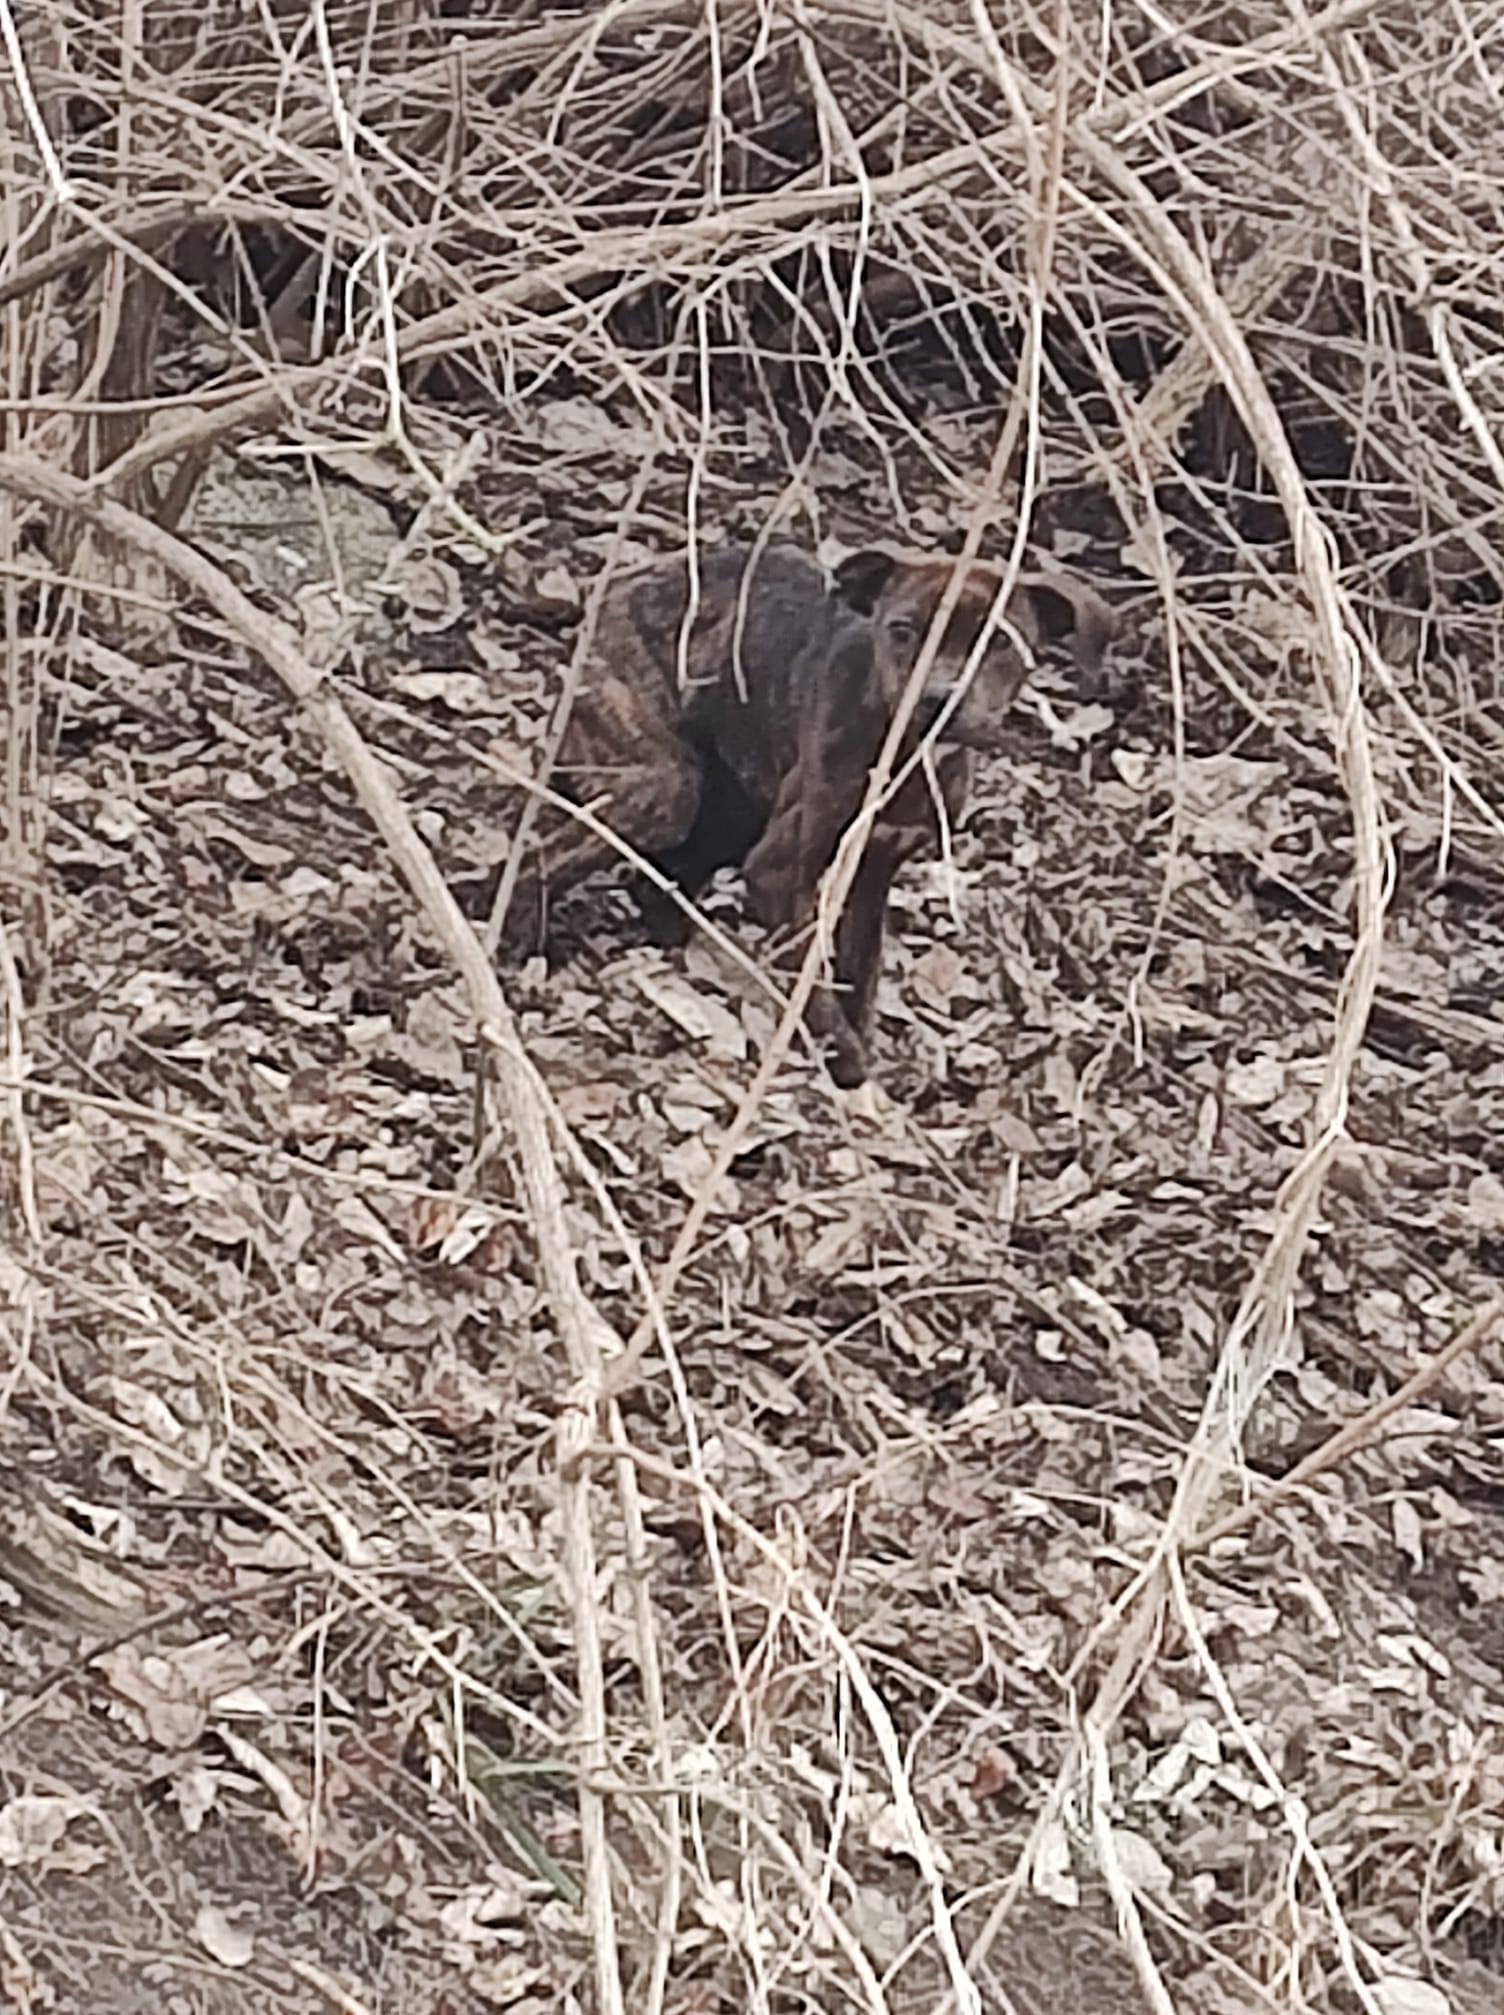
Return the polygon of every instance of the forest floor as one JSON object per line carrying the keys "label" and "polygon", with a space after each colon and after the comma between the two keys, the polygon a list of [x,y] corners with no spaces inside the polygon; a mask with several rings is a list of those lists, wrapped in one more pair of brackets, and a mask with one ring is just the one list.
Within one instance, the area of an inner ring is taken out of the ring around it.
{"label": "forest floor", "polygon": [[[1334,1926],[1393,1964],[1382,2015],[1497,2007],[1504,1957],[1480,1910],[1504,1838],[1502,1343],[1488,1340],[1314,1483],[1185,1562],[1162,1638],[1100,1756],[1081,1718],[1117,1642],[1113,1609],[1155,1539],[1281,1187],[1305,1149],[1348,935],[1350,820],[1323,716],[1276,602],[1242,594],[1204,612],[1258,690],[1258,721],[1194,658],[1175,706],[1154,604],[1086,525],[1052,531],[1056,549],[1128,608],[1123,641],[1097,679],[1050,666],[1017,709],[1013,747],[987,764],[952,858],[906,871],[888,952],[873,1084],[844,1095],[797,1049],[777,1074],[675,1295],[672,1369],[653,1354],[622,1410],[639,1466],[665,1722],[687,1774],[669,2011],[933,2008],[947,1971],[904,1806],[910,1791],[989,2007],[1121,2015],[1144,2004],[1080,1845],[1107,1827],[1177,2007],[1201,2015],[1355,2007]],[[554,1433],[569,1379],[504,1159],[475,1182],[474,1047],[459,985],[312,731],[234,641],[186,617],[117,648],[78,638],[56,708],[45,843],[45,974],[33,974],[27,1181],[48,1254],[44,1312],[0,1445],[14,1500],[0,1561],[27,1621],[6,1631],[0,1988],[25,2012],[547,2010],[584,1994],[573,1682]],[[1454,848],[1390,774],[1398,869],[1381,990],[1291,1326],[1244,1452],[1251,1491],[1285,1472],[1453,1338],[1492,1292],[1504,1246],[1504,902],[1496,877]],[[340,686],[449,876],[474,877],[515,815],[487,761],[535,743],[569,647],[567,624],[524,617],[475,549],[406,556],[358,486],[302,487],[221,463],[195,524],[308,626],[321,610],[274,569],[332,537],[396,565]],[[526,1046],[631,1239],[578,1216],[582,1277],[624,1335],[640,1308],[627,1251],[666,1252],[773,1024],[765,995],[707,938],[675,953],[643,945],[609,877],[567,906],[555,960],[506,975]],[[493,484],[485,506],[536,521],[529,562],[560,607],[577,599],[608,546],[632,446],[580,400],[538,415],[540,468]],[[613,1825],[629,1963],[649,1964],[659,1893],[631,1885],[634,1856],[660,1857],[631,1538],[604,1488],[595,1507],[613,1777],[648,1788]],[[838,537],[883,528],[883,494],[832,453],[814,483]],[[755,440],[704,516],[709,538],[759,528]],[[1032,1838],[1034,1881],[995,1936],[973,1945]],[[736,944],[757,951],[730,877],[709,906]],[[671,544],[670,498],[630,529],[635,551]],[[915,476],[915,538],[945,522]],[[1415,1896],[1448,1935],[1414,1949]]]}

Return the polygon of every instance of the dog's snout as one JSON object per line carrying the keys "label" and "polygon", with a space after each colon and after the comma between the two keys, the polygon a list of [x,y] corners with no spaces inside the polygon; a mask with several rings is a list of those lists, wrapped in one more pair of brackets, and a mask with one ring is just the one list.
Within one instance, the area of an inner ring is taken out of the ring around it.
{"label": "dog's snout", "polygon": [[921,694],[915,709],[914,722],[917,729],[921,734],[930,732],[941,720],[950,705],[953,695],[949,689],[937,690],[930,688]]}

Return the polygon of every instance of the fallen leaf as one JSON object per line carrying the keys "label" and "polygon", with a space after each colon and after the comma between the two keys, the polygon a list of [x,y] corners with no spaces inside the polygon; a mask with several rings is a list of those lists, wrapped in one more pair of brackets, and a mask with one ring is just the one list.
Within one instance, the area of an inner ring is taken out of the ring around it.
{"label": "fallen leaf", "polygon": [[1374,1997],[1384,2015],[1451,2015],[1452,2005],[1446,1994],[1434,1985],[1408,1975],[1390,1974],[1374,1985]]}
{"label": "fallen leaf", "polygon": [[639,988],[653,1004],[690,1037],[704,1044],[708,1055],[722,1061],[738,1061],[747,1057],[748,1036],[739,1018],[722,1003],[698,991],[677,974],[663,969],[639,968],[633,974]]}
{"label": "fallen leaf", "polygon": [[248,1931],[231,1924],[219,1906],[205,1904],[200,1907],[194,1918],[194,1933],[205,1950],[223,1966],[234,1969],[248,1965],[254,1954],[254,1939]]}
{"label": "fallen leaf", "polygon": [[1262,1052],[1248,1062],[1232,1062],[1227,1065],[1224,1082],[1227,1096],[1238,1104],[1254,1108],[1269,1105],[1286,1087],[1286,1067],[1281,1059],[1269,1052]]}
{"label": "fallen leaf", "polygon": [[221,1708],[223,1697],[233,1697],[255,1669],[249,1656],[239,1645],[221,1635],[167,1652],[144,1651],[133,1645],[123,1645],[101,1654],[96,1663],[138,1727],[160,1748],[185,1751],[203,1734],[211,1709]]}
{"label": "fallen leaf", "polygon": [[0,1807],[0,1865],[11,1867],[45,1864],[51,1860],[69,1825],[87,1812],[86,1807],[77,1799],[57,1795],[21,1794]]}
{"label": "fallen leaf", "polygon": [[[711,1150],[699,1135],[687,1138],[663,1156],[662,1165],[664,1175],[673,1182],[691,1199],[697,1198],[705,1187],[711,1172],[713,1157]],[[718,1210],[735,1212],[739,1208],[737,1187],[728,1179],[724,1179],[717,1195]]]}
{"label": "fallen leaf", "polygon": [[1486,1234],[1496,1234],[1504,1229],[1504,1182],[1490,1171],[1484,1170],[1477,1174],[1469,1185],[1463,1213],[1468,1223],[1477,1230]]}
{"label": "fallen leaf", "polygon": [[953,997],[963,991],[971,991],[965,986],[966,974],[963,962],[951,944],[937,943],[929,948],[912,966],[909,977],[913,990],[925,1004],[940,1012],[948,1010]]}
{"label": "fallen leaf", "polygon": [[1155,1846],[1144,1835],[1121,1826],[1110,1829],[1113,1847],[1122,1868],[1133,1888],[1163,1897],[1171,1894],[1174,1884],[1174,1874]]}
{"label": "fallen leaf", "polygon": [[981,1750],[974,1768],[971,1789],[974,1796],[980,1800],[996,1797],[1016,1782],[1019,1774],[1017,1768],[1005,1751],[993,1744]]}
{"label": "fallen leaf", "polygon": [[453,712],[468,715],[497,710],[490,686],[479,674],[467,671],[437,671],[426,670],[395,674],[393,681],[396,690],[419,702],[440,702]]}

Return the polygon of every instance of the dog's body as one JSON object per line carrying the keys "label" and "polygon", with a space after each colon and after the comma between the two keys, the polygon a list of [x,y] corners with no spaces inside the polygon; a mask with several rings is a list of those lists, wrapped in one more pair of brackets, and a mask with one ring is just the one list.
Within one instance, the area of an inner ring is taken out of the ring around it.
{"label": "dog's body", "polygon": [[[840,564],[833,588],[813,561],[794,548],[736,545],[703,556],[693,590],[684,556],[652,563],[609,587],[558,752],[558,783],[692,897],[721,866],[744,865],[750,906],[770,929],[808,925],[815,888],[866,793],[868,778],[953,570],[950,559],[866,551]],[[1007,619],[1029,650],[998,629],[978,646],[1000,584],[998,570],[977,563],[969,573],[930,665],[898,758],[900,767],[939,718],[934,778],[915,765],[878,814],[835,934],[833,994],[822,989],[811,1007],[810,1026],[833,1040],[832,1071],[843,1085],[862,1081],[888,892],[898,865],[938,837],[935,783],[949,823],[959,815],[967,793],[972,748],[995,748],[1048,617],[1064,609],[1075,626],[1079,654],[1095,657],[1111,630],[1106,610],[1090,591],[1033,576],[1011,599]],[[616,857],[610,845],[577,821],[553,813],[540,820],[536,866],[520,882],[510,939],[537,937],[540,901]],[[638,903],[658,936],[677,935],[683,912],[663,892],[643,886]]]}

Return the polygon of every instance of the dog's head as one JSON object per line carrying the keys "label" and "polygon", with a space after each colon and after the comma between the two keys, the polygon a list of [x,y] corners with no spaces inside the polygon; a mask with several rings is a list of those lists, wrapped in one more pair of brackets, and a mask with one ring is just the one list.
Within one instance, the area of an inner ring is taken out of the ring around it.
{"label": "dog's head", "polygon": [[[931,660],[912,719],[921,734],[944,716],[943,741],[986,750],[1000,746],[1006,716],[1028,677],[1034,654],[1043,642],[1071,634],[1077,660],[1086,667],[1098,664],[1115,627],[1109,609],[1093,591],[1063,575],[1032,573],[1020,577],[1001,621],[993,614],[1003,580],[1003,571],[991,563],[973,561]],[[883,705],[893,708],[906,686],[956,566],[950,558],[875,547],[855,552],[839,563],[834,574],[836,596],[870,622],[874,675]],[[985,632],[981,653],[969,681],[964,676]]]}

